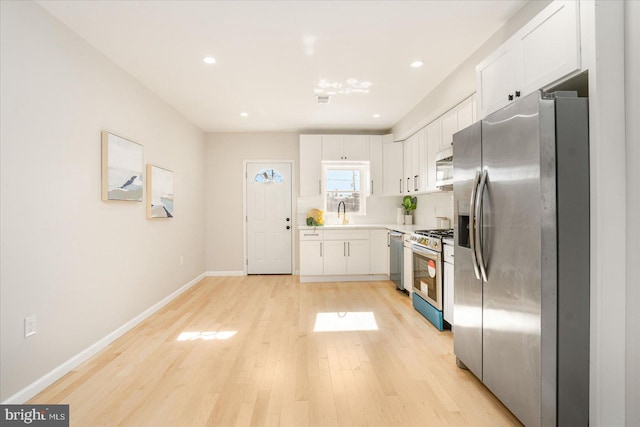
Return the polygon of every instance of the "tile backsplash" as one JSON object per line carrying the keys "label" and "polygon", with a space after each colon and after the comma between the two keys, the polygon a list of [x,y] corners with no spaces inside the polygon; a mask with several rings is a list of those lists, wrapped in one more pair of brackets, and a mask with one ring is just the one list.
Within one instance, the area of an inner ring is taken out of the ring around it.
{"label": "tile backsplash", "polygon": [[[449,219],[452,227],[453,221],[453,192],[440,192],[431,194],[419,195],[417,207],[413,214],[413,223],[428,228],[437,228],[437,217],[445,217]],[[367,197],[367,216],[347,215],[351,224],[395,224],[397,209],[402,204],[402,196],[391,196],[387,197]],[[322,209],[322,197],[318,196],[297,198],[297,216],[298,224],[306,224],[306,213],[313,208]],[[338,219],[335,214],[324,215],[326,224],[338,224]]]}

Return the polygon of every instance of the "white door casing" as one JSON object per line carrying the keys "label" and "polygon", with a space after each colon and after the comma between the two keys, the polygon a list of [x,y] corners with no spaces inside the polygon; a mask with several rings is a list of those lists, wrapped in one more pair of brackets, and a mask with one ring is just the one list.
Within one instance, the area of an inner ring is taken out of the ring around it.
{"label": "white door casing", "polygon": [[[292,274],[292,245],[293,225],[291,197],[292,193],[292,164],[283,162],[246,162],[246,202],[247,274]],[[275,176],[271,176],[273,169]]]}

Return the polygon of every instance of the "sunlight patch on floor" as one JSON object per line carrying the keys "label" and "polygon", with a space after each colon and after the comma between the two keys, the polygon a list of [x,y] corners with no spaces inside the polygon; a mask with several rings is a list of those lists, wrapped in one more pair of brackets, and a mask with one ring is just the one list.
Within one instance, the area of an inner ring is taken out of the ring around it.
{"label": "sunlight patch on floor", "polygon": [[314,328],[314,332],[341,331],[361,331],[378,330],[378,326],[373,312],[329,312],[325,313],[317,313],[316,320]]}
{"label": "sunlight patch on floor", "polygon": [[196,331],[192,332],[183,332],[178,336],[177,341],[191,341],[200,339],[203,340],[225,340],[230,338],[235,335],[238,331],[223,331],[215,332],[211,331],[207,332],[201,332]]}

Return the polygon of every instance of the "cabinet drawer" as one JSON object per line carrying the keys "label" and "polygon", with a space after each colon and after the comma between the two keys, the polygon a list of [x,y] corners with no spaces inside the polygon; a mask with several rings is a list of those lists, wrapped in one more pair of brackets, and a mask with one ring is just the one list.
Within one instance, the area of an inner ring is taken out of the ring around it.
{"label": "cabinet drawer", "polygon": [[370,237],[370,230],[324,230],[324,240],[368,240]]}
{"label": "cabinet drawer", "polygon": [[443,253],[444,261],[449,263],[454,264],[454,247],[451,245],[446,244],[448,245],[443,245]]}
{"label": "cabinet drawer", "polygon": [[323,231],[304,230],[300,230],[299,238],[302,242],[302,240],[309,241],[322,241],[323,239]]}

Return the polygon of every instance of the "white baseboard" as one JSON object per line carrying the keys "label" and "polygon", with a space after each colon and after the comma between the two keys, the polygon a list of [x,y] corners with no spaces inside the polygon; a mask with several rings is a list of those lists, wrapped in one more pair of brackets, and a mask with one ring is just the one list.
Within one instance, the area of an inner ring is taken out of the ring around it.
{"label": "white baseboard", "polygon": [[1,404],[22,404],[49,386],[88,359],[106,347],[111,343],[173,300],[205,277],[205,273],[198,276],[143,312],[92,345],[74,356],[51,371],[5,400]]}
{"label": "white baseboard", "polygon": [[230,276],[244,276],[246,272],[242,271],[208,271],[205,273],[207,277]]}

